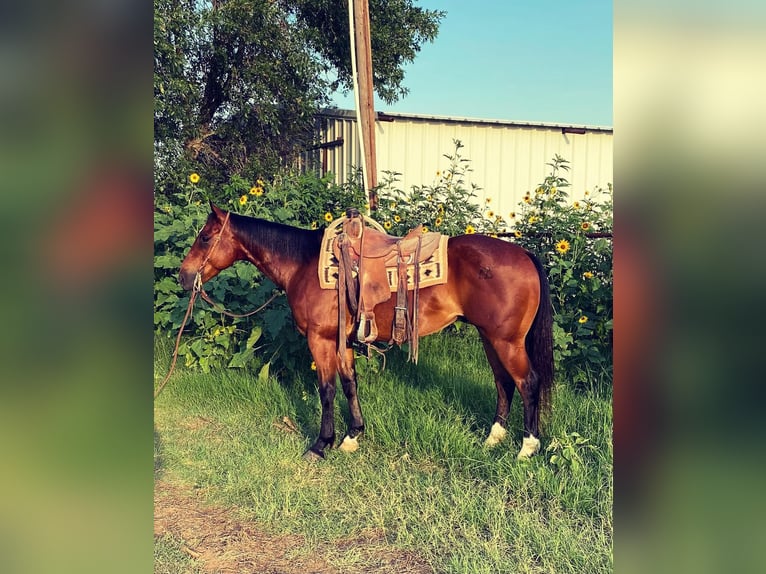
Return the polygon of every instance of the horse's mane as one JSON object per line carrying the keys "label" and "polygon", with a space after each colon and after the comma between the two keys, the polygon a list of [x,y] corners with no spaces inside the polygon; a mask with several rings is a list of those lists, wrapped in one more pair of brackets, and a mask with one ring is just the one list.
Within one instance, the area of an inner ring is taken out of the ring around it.
{"label": "horse's mane", "polygon": [[246,247],[256,249],[261,248],[301,263],[306,262],[319,253],[323,231],[319,230],[315,231],[303,229],[265,220],[231,213],[231,224]]}

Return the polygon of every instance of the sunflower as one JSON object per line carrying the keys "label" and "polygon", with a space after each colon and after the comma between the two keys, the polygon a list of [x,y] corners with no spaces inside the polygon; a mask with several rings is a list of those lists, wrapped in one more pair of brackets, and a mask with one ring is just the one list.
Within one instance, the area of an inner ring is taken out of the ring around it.
{"label": "sunflower", "polygon": [[438,227],[443,223],[443,221],[442,217],[437,217],[434,223],[435,223],[435,226]]}
{"label": "sunflower", "polygon": [[557,191],[557,189],[556,187],[552,187],[550,190],[550,194],[553,195],[555,195]]}
{"label": "sunflower", "polygon": [[383,225],[385,229],[391,229],[392,225],[391,221],[390,220],[386,220]]}
{"label": "sunflower", "polygon": [[489,218],[493,218],[495,215],[493,211],[491,210],[489,210],[486,215],[488,219]]}
{"label": "sunflower", "polygon": [[588,271],[587,271],[583,273],[583,277],[586,279],[590,279],[594,277],[594,275],[592,272]]}
{"label": "sunflower", "polygon": [[492,200],[492,198],[491,197],[487,197],[485,200],[487,204],[490,204]]}
{"label": "sunflower", "polygon": [[516,217],[516,213],[514,212],[510,212],[509,216],[511,219],[515,219]]}
{"label": "sunflower", "polygon": [[427,233],[429,230],[430,229],[426,226],[424,226],[423,225],[422,230],[423,233]]}
{"label": "sunflower", "polygon": [[200,176],[196,172],[189,174],[189,181],[194,184],[198,183],[200,180]]}
{"label": "sunflower", "polygon": [[587,322],[588,321],[588,317],[584,315],[578,319],[578,323],[583,324]]}
{"label": "sunflower", "polygon": [[259,177],[256,181],[256,185],[259,187],[263,187],[264,183],[264,181],[260,178]]}
{"label": "sunflower", "polygon": [[329,223],[330,222],[332,222],[333,218],[332,213],[328,212],[326,212],[324,216],[324,220]]}
{"label": "sunflower", "polygon": [[530,224],[534,224],[539,221],[539,218],[535,216],[530,216],[528,220],[529,225]]}
{"label": "sunflower", "polygon": [[573,204],[573,208],[575,209],[579,209],[581,205],[579,201],[574,201]]}
{"label": "sunflower", "polygon": [[241,205],[243,205],[247,203],[248,199],[247,195],[242,195],[239,199],[240,206]]}
{"label": "sunflower", "polygon": [[398,215],[394,215],[394,221],[398,223],[399,222],[401,221],[401,217]]}
{"label": "sunflower", "polygon": [[560,254],[564,254],[569,251],[570,247],[570,245],[568,241],[564,239],[563,239],[556,243],[555,248]]}
{"label": "sunflower", "polygon": [[588,222],[582,222],[580,228],[584,231],[588,231],[590,228],[591,224]]}
{"label": "sunflower", "polygon": [[524,203],[529,204],[531,203],[531,198],[529,195],[525,195],[523,198]]}
{"label": "sunflower", "polygon": [[465,230],[466,235],[467,234],[473,234],[475,233],[475,229],[472,225],[468,224]]}
{"label": "sunflower", "polygon": [[520,238],[522,237],[522,233],[518,230],[515,230],[514,233],[515,238],[519,239]]}
{"label": "sunflower", "polygon": [[311,370],[315,371],[317,370],[317,366],[315,362],[316,361],[312,361],[311,365],[310,366]]}
{"label": "sunflower", "polygon": [[389,205],[389,209],[394,210],[392,209],[396,209],[397,205],[396,202],[390,202]]}
{"label": "sunflower", "polygon": [[312,221],[311,225],[311,229],[314,230],[316,230],[318,227],[318,222],[316,221]]}
{"label": "sunflower", "polygon": [[264,191],[262,187],[260,186],[253,186],[249,191],[250,194],[259,197],[263,195]]}

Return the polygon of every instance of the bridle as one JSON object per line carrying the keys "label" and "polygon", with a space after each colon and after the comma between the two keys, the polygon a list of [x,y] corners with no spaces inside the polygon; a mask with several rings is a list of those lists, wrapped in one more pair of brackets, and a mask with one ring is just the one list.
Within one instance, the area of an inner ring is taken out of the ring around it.
{"label": "bridle", "polygon": [[191,291],[188,307],[178,332],[176,339],[171,366],[169,372],[160,384],[155,392],[154,397],[156,399],[163,389],[170,377],[174,369],[177,359],[181,336],[192,311],[196,298],[198,294],[217,311],[232,318],[243,318],[251,316],[261,311],[277,297],[281,294],[281,290],[276,292],[262,305],[253,311],[243,314],[236,314],[228,311],[211,299],[202,286],[202,272],[221,240],[224,230],[229,222],[231,212],[227,212],[224,220],[218,233],[198,269],[195,275]]}

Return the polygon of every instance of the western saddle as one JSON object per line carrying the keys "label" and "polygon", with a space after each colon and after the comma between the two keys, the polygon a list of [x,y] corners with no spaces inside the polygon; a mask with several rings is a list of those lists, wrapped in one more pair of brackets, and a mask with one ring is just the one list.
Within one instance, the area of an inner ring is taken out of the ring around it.
{"label": "western saddle", "polygon": [[[375,306],[392,298],[392,289],[389,280],[389,270],[394,269],[396,274],[396,302],[390,343],[400,344],[410,340],[409,358],[417,362],[418,342],[418,310],[420,273],[419,264],[429,258],[439,246],[441,234],[433,232],[424,232],[421,224],[402,237],[391,236],[365,224],[365,219],[356,208],[347,210],[341,233],[337,237],[332,249],[338,262],[339,327],[339,352],[346,350],[346,303],[358,322],[356,337],[358,341],[369,344],[377,340],[378,334],[374,311]],[[407,291],[412,291],[411,303]],[[412,274],[408,273],[408,266],[412,268]]]}

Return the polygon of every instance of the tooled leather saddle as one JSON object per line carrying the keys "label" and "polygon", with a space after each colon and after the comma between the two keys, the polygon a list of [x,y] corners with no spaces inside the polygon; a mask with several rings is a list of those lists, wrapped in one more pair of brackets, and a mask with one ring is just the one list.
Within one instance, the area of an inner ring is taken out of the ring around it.
{"label": "tooled leather saddle", "polygon": [[[417,363],[418,341],[418,311],[420,280],[420,265],[431,257],[441,245],[446,253],[446,237],[436,232],[424,232],[421,224],[402,237],[391,236],[364,223],[370,221],[353,208],[347,210],[341,231],[334,239],[332,249],[338,264],[339,328],[339,353],[346,349],[345,324],[346,303],[358,322],[356,340],[365,343],[377,341],[378,331],[374,310],[375,306],[392,298],[395,285],[396,298],[391,343],[402,344],[409,340],[409,357]],[[446,282],[446,267],[444,275],[442,282]]]}

